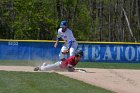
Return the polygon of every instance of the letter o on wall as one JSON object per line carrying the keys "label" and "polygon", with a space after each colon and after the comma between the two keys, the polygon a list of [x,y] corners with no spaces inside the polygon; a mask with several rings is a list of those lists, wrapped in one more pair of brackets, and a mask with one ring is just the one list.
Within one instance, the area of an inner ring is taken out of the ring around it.
{"label": "letter o on wall", "polygon": [[135,55],[135,48],[131,46],[127,46],[129,47],[126,47],[125,53],[125,57],[128,61],[132,61],[134,59]]}

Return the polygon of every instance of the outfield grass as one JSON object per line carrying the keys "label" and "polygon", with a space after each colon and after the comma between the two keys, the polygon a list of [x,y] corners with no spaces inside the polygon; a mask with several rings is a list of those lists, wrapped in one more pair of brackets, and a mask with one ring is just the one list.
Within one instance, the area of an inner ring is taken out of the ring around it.
{"label": "outfield grass", "polygon": [[[0,65],[13,66],[34,66],[37,62],[43,63],[39,61],[35,61],[25,60],[0,60]],[[38,63],[38,64],[39,64],[40,63]]]}
{"label": "outfield grass", "polygon": [[97,62],[79,62],[77,66],[77,67],[84,68],[99,68],[112,69],[140,69],[140,63],[111,63]]}
{"label": "outfield grass", "polygon": [[30,72],[16,72],[0,71],[0,93],[113,93],[113,92],[97,87],[90,85],[80,81],[63,76],[56,73],[50,73],[42,72],[38,73]]}
{"label": "outfield grass", "polygon": [[[113,63],[98,62],[79,62],[77,66],[77,67],[84,68],[98,68],[113,69],[140,69],[140,63],[131,63],[133,62],[129,63],[115,63],[111,62]],[[21,60],[22,61],[17,60],[11,61],[13,60],[0,60],[0,65],[12,66],[10,65],[15,66],[37,66],[42,64],[44,62],[39,61],[35,61]]]}

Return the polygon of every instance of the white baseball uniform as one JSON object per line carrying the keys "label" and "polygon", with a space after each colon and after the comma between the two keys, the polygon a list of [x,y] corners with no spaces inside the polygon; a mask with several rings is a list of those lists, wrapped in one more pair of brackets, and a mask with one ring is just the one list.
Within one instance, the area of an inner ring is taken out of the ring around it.
{"label": "white baseball uniform", "polygon": [[62,28],[60,28],[59,27],[58,32],[57,38],[61,38],[65,41],[67,42],[62,46],[59,56],[60,59],[66,58],[68,56],[61,53],[63,52],[69,48],[70,48],[70,52],[69,50],[70,56],[74,55],[75,51],[77,48],[78,44],[76,40],[73,35],[72,31],[71,30],[67,28],[65,32],[62,32]]}

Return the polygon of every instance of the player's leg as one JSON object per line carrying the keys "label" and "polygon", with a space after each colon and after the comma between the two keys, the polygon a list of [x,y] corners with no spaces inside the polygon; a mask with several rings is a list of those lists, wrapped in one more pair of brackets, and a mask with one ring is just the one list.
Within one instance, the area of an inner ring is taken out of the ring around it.
{"label": "player's leg", "polygon": [[77,46],[78,46],[77,42],[75,41],[72,45],[70,49],[70,56],[75,55],[75,51],[77,50]]}
{"label": "player's leg", "polygon": [[43,64],[40,68],[41,71],[48,71],[53,70],[60,69],[60,67],[61,61],[59,61],[53,64],[51,64],[45,65]]}
{"label": "player's leg", "polygon": [[67,50],[67,46],[65,45],[63,45],[59,54],[59,58],[62,62],[63,61],[67,58],[67,55],[62,53],[63,52]]}

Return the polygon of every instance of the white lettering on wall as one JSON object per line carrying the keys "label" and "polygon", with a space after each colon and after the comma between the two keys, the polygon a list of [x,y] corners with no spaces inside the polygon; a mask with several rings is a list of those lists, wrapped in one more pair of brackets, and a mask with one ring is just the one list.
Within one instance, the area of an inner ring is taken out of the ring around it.
{"label": "white lettering on wall", "polygon": [[18,46],[18,42],[10,41],[8,43],[9,46]]}
{"label": "white lettering on wall", "polygon": [[113,46],[105,45],[103,46],[99,44],[97,45],[80,45],[79,44],[78,49],[83,50],[84,55],[82,59],[86,60],[101,61],[109,62],[111,59],[112,63],[114,61],[122,62],[123,61],[138,61],[136,62],[140,61],[140,46],[136,46],[136,47],[129,45],[131,46],[117,45],[111,45]]}
{"label": "white lettering on wall", "polygon": [[114,53],[112,53],[116,55],[115,61],[116,60],[121,60],[120,55],[121,57],[121,51],[123,51],[123,46],[114,46]]}
{"label": "white lettering on wall", "polygon": [[84,45],[84,59],[86,60],[90,59],[88,57],[88,49],[89,45]]}
{"label": "white lettering on wall", "polygon": [[108,46],[107,45],[105,52],[103,60],[113,60],[111,53],[110,47]]}
{"label": "white lettering on wall", "polygon": [[84,45],[78,45],[78,50],[82,50],[82,46]]}
{"label": "white lettering on wall", "polygon": [[92,59],[95,60],[100,60],[100,53],[99,55],[100,51],[99,53],[100,49],[100,45],[92,45]]}
{"label": "white lettering on wall", "polygon": [[130,46],[129,46],[127,47],[126,48],[125,53],[125,57],[128,61],[132,61],[134,59],[135,55],[135,51],[134,47]]}

